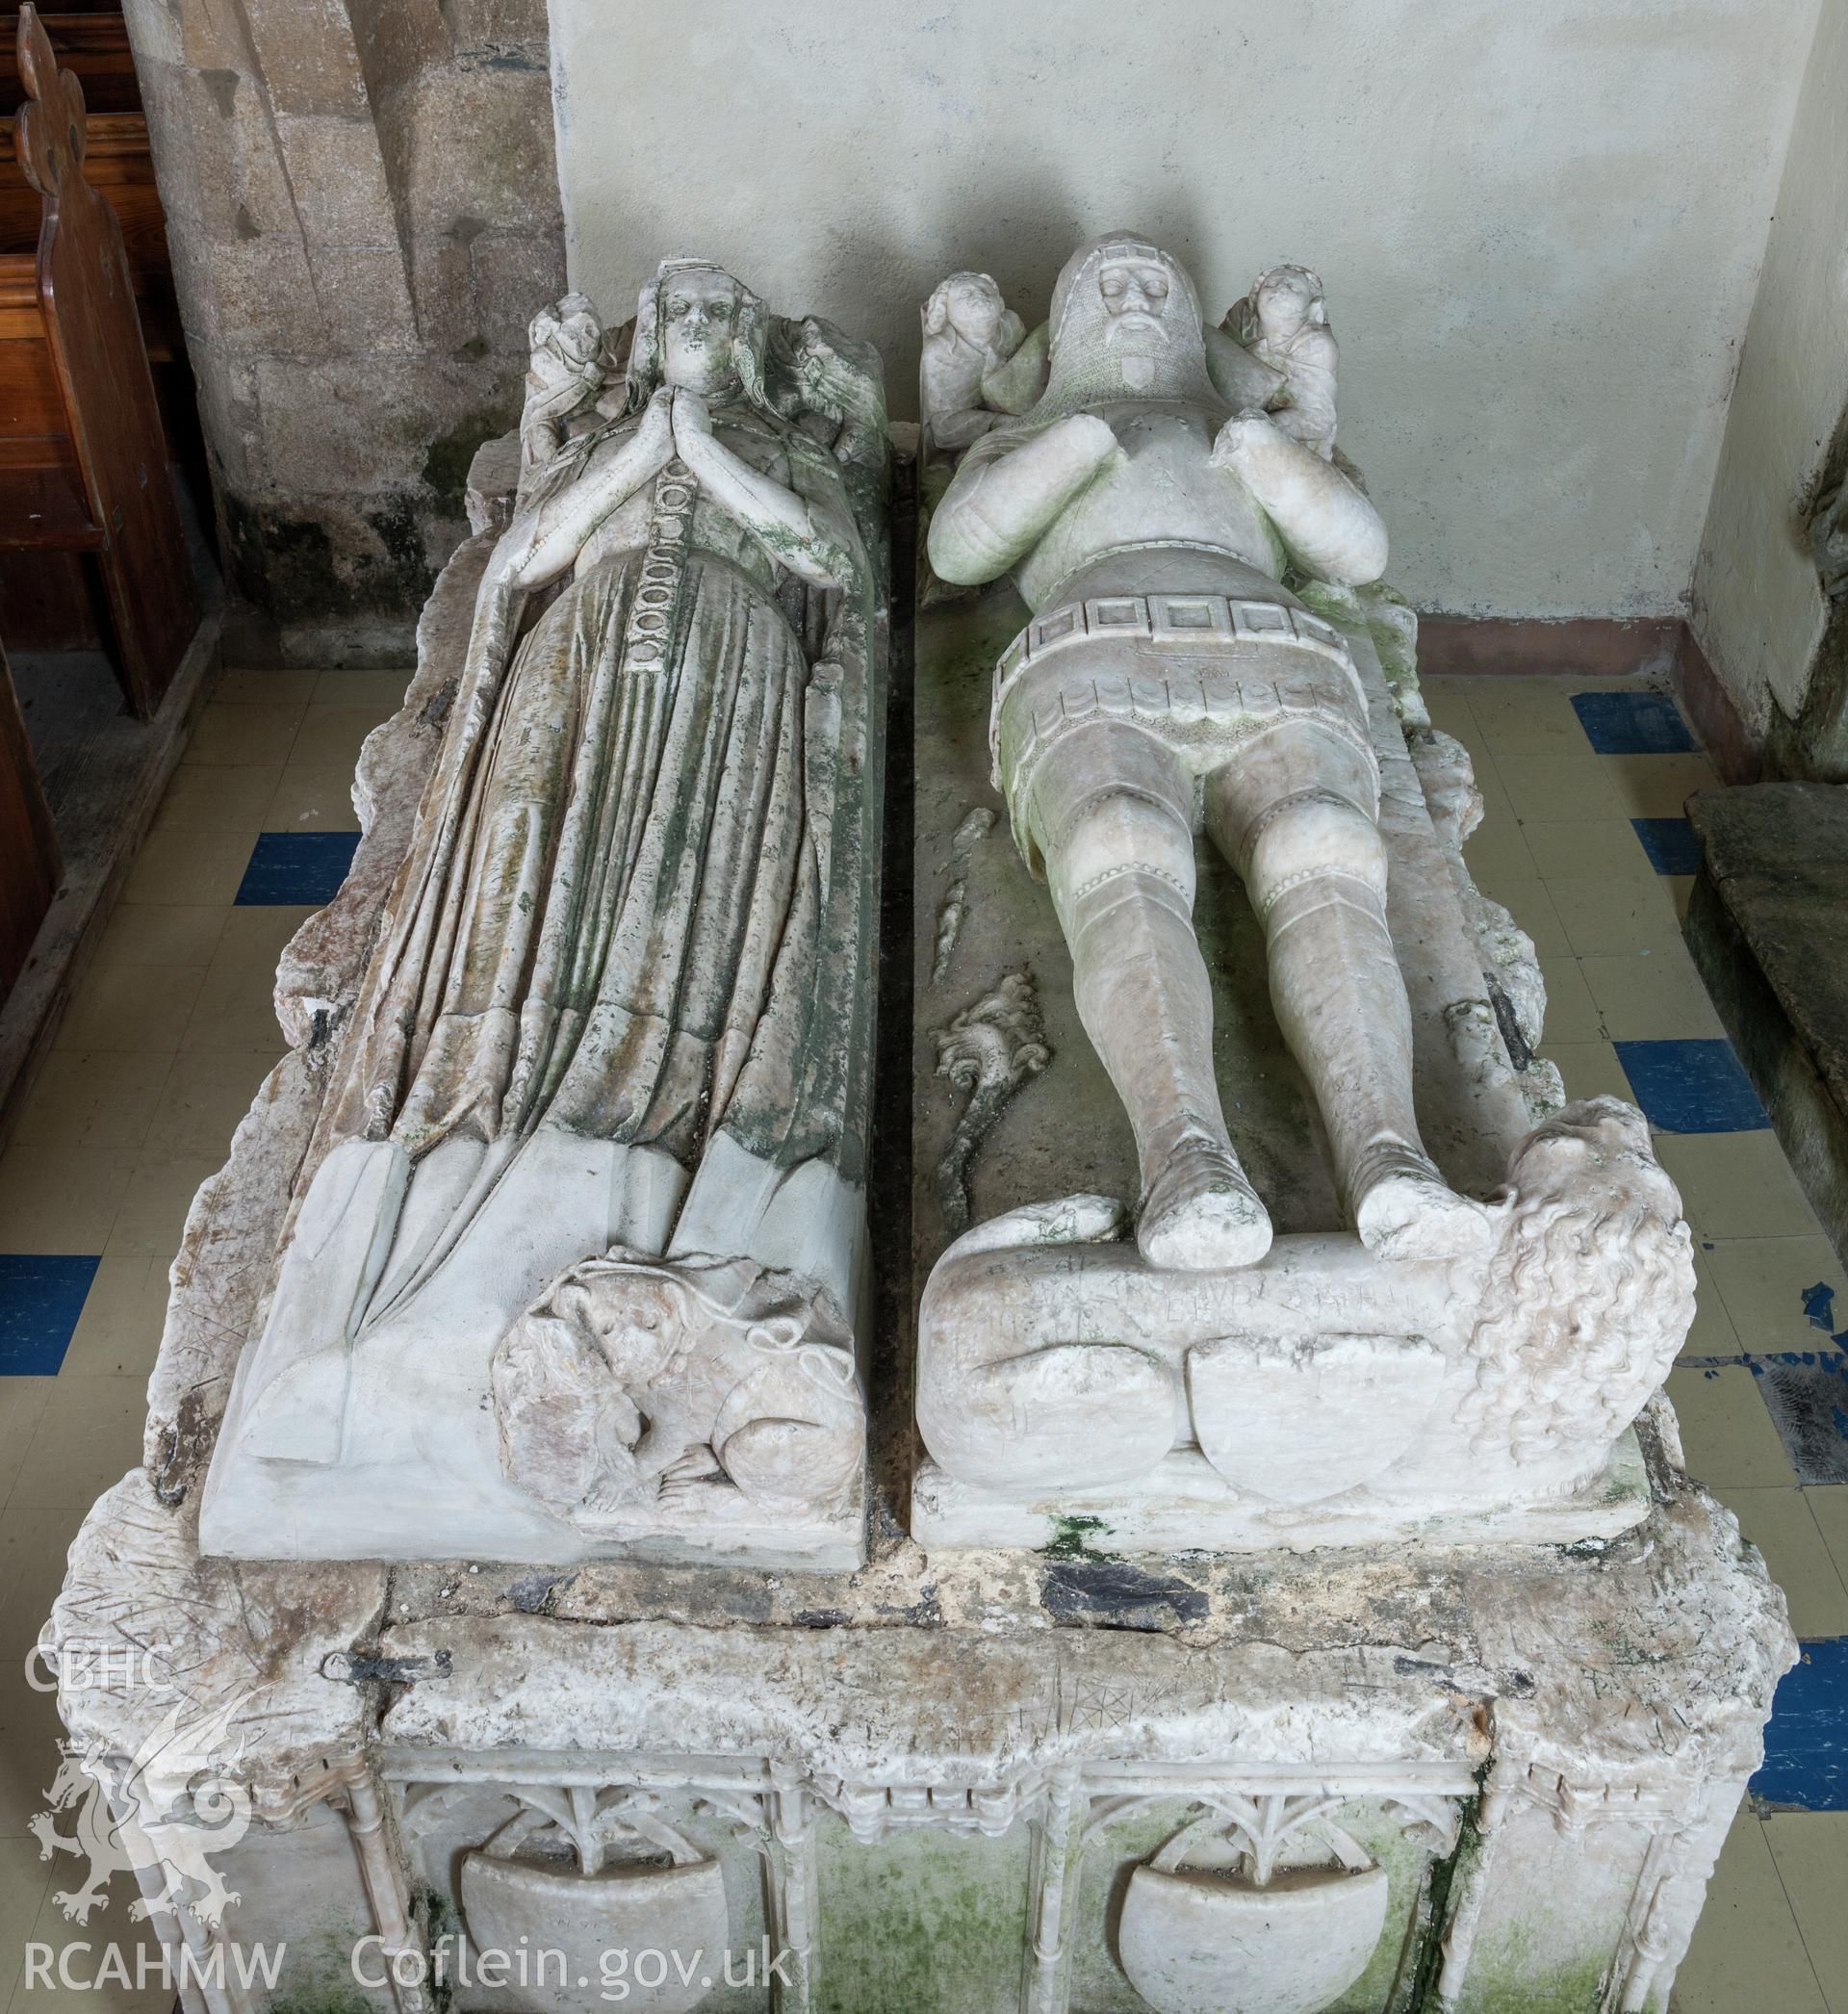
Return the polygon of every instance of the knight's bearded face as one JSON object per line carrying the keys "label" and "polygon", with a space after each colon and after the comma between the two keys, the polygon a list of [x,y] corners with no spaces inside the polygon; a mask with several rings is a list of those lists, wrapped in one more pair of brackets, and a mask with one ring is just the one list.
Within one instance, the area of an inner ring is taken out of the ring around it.
{"label": "knight's bearded face", "polygon": [[1042,420],[1064,411],[1090,409],[1115,399],[1212,401],[1216,397],[1206,368],[1205,343],[1196,292],[1184,268],[1142,234],[1112,232],[1082,245],[1066,262],[1055,286],[1050,322],[1050,376],[1040,415]]}
{"label": "knight's bearded face", "polygon": [[1098,270],[1098,289],[1109,320],[1107,326],[1112,343],[1122,343],[1140,332],[1150,331],[1164,344],[1168,339],[1165,319],[1171,286],[1166,270],[1159,262],[1132,259],[1104,263]]}
{"label": "knight's bearded face", "polygon": [[1126,382],[1132,389],[1144,390],[1152,380],[1158,361],[1170,347],[1173,338],[1168,321],[1173,291],[1170,275],[1160,261],[1125,256],[1103,263],[1097,271],[1097,288],[1105,313],[1104,331],[1107,348],[1119,360]]}

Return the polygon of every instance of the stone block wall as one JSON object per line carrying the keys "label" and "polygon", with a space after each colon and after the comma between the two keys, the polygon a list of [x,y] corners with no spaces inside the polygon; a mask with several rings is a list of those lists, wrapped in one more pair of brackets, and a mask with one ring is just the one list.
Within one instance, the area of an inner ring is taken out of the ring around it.
{"label": "stone block wall", "polygon": [[288,655],[328,660],[403,649],[436,573],[466,530],[462,487],[475,447],[517,418],[528,315],[564,287],[563,236],[553,149],[545,0],[125,0],[217,493],[223,551],[233,588],[280,623]]}

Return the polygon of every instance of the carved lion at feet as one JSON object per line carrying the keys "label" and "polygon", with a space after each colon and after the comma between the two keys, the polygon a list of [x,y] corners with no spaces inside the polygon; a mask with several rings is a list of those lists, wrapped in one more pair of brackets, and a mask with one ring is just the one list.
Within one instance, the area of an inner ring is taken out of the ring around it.
{"label": "carved lion at feet", "polygon": [[709,1492],[733,1487],[760,1510],[786,1515],[826,1514],[840,1507],[860,1468],[865,1423],[849,1331],[826,1299],[805,1280],[753,1263],[693,1255],[666,1262],[617,1249],[571,1267],[513,1324],[497,1349],[491,1372],[505,1474],[522,1488],[578,1526],[594,1527],[600,1517],[656,1507],[677,1523],[722,1508]]}
{"label": "carved lion at feet", "polygon": [[1603,1097],[1572,1104],[1526,1136],[1510,1158],[1508,1198],[1485,1279],[1482,1308],[1468,1344],[1476,1377],[1456,1414],[1474,1448],[1487,1456],[1510,1449],[1518,1464],[1553,1463],[1582,1448],[1587,1474],[1597,1470],[1613,1441],[1634,1419],[1671,1368],[1692,1318],[1695,1286],[1690,1235],[1674,1184],[1656,1159],[1641,1113],[1618,1099]]}

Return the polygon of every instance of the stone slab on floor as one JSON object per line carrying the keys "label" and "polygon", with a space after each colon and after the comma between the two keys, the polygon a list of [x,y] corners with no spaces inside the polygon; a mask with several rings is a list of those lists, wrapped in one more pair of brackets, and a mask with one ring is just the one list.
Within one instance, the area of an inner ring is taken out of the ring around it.
{"label": "stone slab on floor", "polygon": [[1848,788],[1801,781],[1702,791],[1686,807],[1704,853],[1684,926],[1692,954],[1739,1056],[1837,1253],[1848,1253]]}

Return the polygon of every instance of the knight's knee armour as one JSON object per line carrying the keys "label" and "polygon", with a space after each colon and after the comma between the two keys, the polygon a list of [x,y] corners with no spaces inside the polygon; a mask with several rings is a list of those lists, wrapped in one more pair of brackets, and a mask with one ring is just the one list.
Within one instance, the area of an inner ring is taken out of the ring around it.
{"label": "knight's knee armour", "polygon": [[1055,901],[1066,925],[1081,928],[1097,914],[1132,894],[1142,895],[1185,917],[1191,916],[1195,885],[1195,852],[1192,827],[1173,806],[1148,791],[1113,785],[1094,791],[1070,808],[1048,851],[1048,866]]}
{"label": "knight's knee armour", "polygon": [[1245,837],[1245,881],[1252,904],[1261,917],[1268,916],[1290,890],[1336,876],[1366,891],[1375,903],[1384,899],[1387,876],[1386,853],[1374,817],[1346,797],[1324,788],[1309,788],[1279,800],[1261,814]]}

